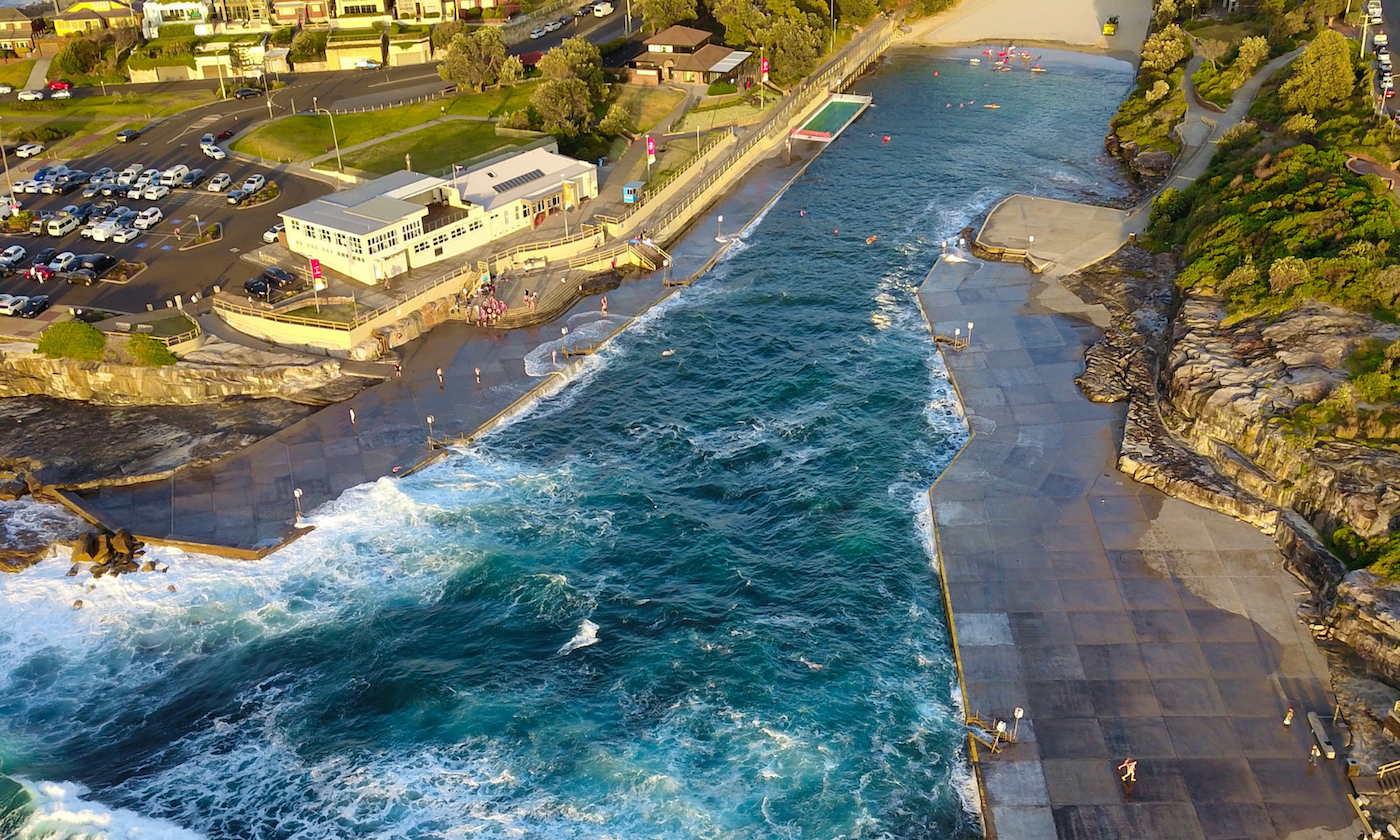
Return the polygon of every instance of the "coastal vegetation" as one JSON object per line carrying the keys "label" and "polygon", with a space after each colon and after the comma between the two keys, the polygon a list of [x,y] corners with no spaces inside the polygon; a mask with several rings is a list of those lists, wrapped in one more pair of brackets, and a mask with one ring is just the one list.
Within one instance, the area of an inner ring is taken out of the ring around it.
{"label": "coastal vegetation", "polygon": [[1178,25],[1170,23],[1149,36],[1143,47],[1141,64],[1135,89],[1127,96],[1110,123],[1120,154],[1129,160],[1144,151],[1164,151],[1176,155],[1179,147],[1171,132],[1187,112],[1182,82],[1184,71],[1181,66],[1191,55],[1190,39]]}
{"label": "coastal vegetation", "polygon": [[70,320],[52,324],[41,335],[37,347],[38,352],[51,358],[63,358],[84,361],[101,361],[106,351],[106,336],[88,323]]}

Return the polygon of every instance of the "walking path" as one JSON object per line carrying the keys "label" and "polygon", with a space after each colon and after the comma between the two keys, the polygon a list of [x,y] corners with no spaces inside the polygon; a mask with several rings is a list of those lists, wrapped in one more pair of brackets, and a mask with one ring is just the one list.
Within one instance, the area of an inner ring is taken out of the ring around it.
{"label": "walking path", "polygon": [[[946,358],[975,434],[930,491],[946,601],[967,709],[1009,721],[1015,708],[1025,709],[1017,743],[996,754],[975,748],[990,837],[1011,840],[1099,838],[1355,838],[1343,769],[1337,761],[1309,770],[1307,725],[1281,726],[1286,708],[1329,714],[1327,663],[1295,616],[1298,582],[1285,572],[1273,542],[1249,525],[1175,499],[1123,476],[1116,469],[1117,443],[1126,407],[1089,403],[1074,386],[1086,348],[1102,331],[1033,302],[1043,281],[1018,264],[938,263],[918,293],[934,333],[951,335],[955,327],[975,322],[973,346]],[[1128,800],[1114,768],[1128,756],[1138,759],[1137,782]]]}
{"label": "walking path", "polygon": [[52,62],[52,56],[38,58],[32,68],[24,89],[29,90],[36,90],[45,89],[47,82],[47,72]]}
{"label": "walking path", "polygon": [[[548,367],[550,346],[559,345],[561,323],[576,333],[582,324],[599,319],[599,297],[583,299],[553,325],[505,332],[450,323],[404,348],[403,374],[315,414],[277,434],[211,464],[180,471],[167,480],[102,489],[82,499],[70,495],[68,502],[109,527],[126,527],[145,541],[170,543],[205,552],[247,558],[259,556],[295,537],[296,490],[301,490],[300,509],[305,512],[339,496],[345,489],[387,476],[402,475],[446,451],[429,448],[427,416],[434,416],[433,434],[438,442],[469,438],[568,383],[585,362],[559,357],[558,373],[535,377],[527,374],[525,356],[536,351],[536,366]],[[683,279],[702,272],[717,257],[716,216],[726,215],[726,229],[736,231],[759,213],[799,171],[776,157],[757,166],[744,180],[743,187],[712,208],[671,251],[674,275]],[[670,293],[659,272],[608,292],[608,328],[616,331]]]}

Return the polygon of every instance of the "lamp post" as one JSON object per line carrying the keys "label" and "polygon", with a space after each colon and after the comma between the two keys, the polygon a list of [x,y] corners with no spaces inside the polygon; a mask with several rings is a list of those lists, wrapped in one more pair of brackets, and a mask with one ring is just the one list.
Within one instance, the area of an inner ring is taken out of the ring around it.
{"label": "lamp post", "polygon": [[338,144],[338,138],[335,129],[333,115],[328,109],[319,109],[318,104],[318,97],[313,96],[313,113],[318,113],[323,112],[327,115],[330,122],[337,159],[337,167],[339,172],[343,172],[343,167],[341,157],[341,153]]}
{"label": "lamp post", "polygon": [[1015,721],[1010,740],[1015,743],[1019,726],[1019,721],[1024,717],[1024,710],[1020,707],[1016,707],[1013,714]]}
{"label": "lamp post", "polygon": [[718,215],[717,220],[717,241],[722,241],[722,229],[723,215]]}
{"label": "lamp post", "polygon": [[192,218],[196,225],[197,234],[196,243],[202,235],[201,225],[201,221],[198,215],[194,214],[191,214],[191,218]]}
{"label": "lamp post", "polygon": [[973,321],[969,321],[967,325],[968,329],[968,344],[970,345],[972,338],[972,333],[974,325]]}
{"label": "lamp post", "polygon": [[302,496],[302,490],[299,488],[295,488],[293,492],[296,508],[296,525],[301,526],[303,515],[300,500]]}
{"label": "lamp post", "polygon": [[568,221],[567,217],[568,209],[568,200],[567,189],[569,182],[565,177],[561,182],[561,214],[563,215],[565,232],[565,238],[567,239],[569,235]]}
{"label": "lamp post", "polygon": [[0,132],[0,160],[3,160],[6,184],[9,191],[10,201],[10,206],[14,208],[14,191],[8,166],[8,156],[3,144],[3,132]]}
{"label": "lamp post", "polygon": [[433,438],[433,433],[432,429],[435,419],[433,415],[427,415],[426,419],[428,426],[428,447],[431,451],[434,447]]}

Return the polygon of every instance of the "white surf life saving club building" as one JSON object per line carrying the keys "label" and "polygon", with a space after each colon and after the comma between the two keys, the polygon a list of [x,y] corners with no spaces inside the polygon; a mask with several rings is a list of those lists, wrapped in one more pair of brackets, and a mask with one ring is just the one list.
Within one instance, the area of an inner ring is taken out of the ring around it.
{"label": "white surf life saving club building", "polygon": [[350,190],[335,192],[282,213],[289,251],[368,285],[461,255],[501,237],[534,226],[543,215],[557,208],[569,209],[598,194],[597,166],[539,148],[490,160],[445,179],[409,171],[396,172]]}

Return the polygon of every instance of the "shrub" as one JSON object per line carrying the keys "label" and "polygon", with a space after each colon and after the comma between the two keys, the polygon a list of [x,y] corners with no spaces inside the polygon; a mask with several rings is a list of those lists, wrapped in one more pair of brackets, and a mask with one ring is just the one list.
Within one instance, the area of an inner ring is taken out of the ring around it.
{"label": "shrub", "polygon": [[734,84],[721,80],[710,84],[707,89],[707,96],[716,96],[736,93],[738,89]]}
{"label": "shrub", "polygon": [[600,56],[606,56],[625,47],[630,43],[630,39],[625,37],[621,37],[604,43],[598,46]]}
{"label": "shrub", "polygon": [[85,38],[74,38],[66,43],[53,58],[51,66],[64,75],[84,75],[91,71],[101,60],[101,49],[98,44]]}
{"label": "shrub", "polygon": [[34,214],[30,211],[21,211],[20,213],[9,216],[5,220],[5,228],[12,232],[19,232],[23,233],[27,232],[34,218]]}
{"label": "shrub", "polygon": [[178,360],[165,344],[151,336],[143,334],[134,334],[126,341],[126,349],[136,364],[149,367],[154,367],[174,365]]}
{"label": "shrub", "polygon": [[88,361],[100,361],[105,353],[106,336],[92,325],[76,321],[66,321],[52,324],[42,334],[37,348],[39,352],[51,358],[67,358]]}
{"label": "shrub", "polygon": [[276,46],[287,47],[291,45],[295,37],[295,28],[289,26],[281,28],[274,32],[270,39],[270,43]]}
{"label": "shrub", "polygon": [[159,27],[159,38],[166,38],[190,37],[196,35],[194,24],[167,24]]}

